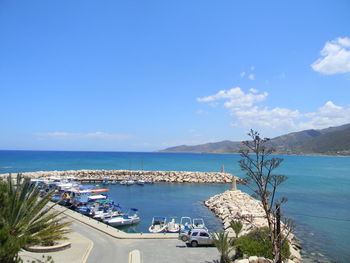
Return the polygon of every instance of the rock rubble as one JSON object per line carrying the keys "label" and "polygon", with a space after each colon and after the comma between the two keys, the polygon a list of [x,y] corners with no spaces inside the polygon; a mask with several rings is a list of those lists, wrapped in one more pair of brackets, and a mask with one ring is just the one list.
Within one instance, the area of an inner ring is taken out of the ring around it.
{"label": "rock rubble", "polygon": [[[136,170],[138,171],[126,170],[68,170],[66,171],[48,171],[26,172],[22,174],[34,178],[57,177],[74,177],[77,179],[99,179],[122,180],[131,178],[135,180],[141,179],[156,182],[181,183],[232,183],[234,176],[228,173],[214,172],[203,172],[181,171],[144,171]],[[235,177],[237,182],[241,182],[239,178]],[[7,174],[3,174],[2,177],[7,176]]]}
{"label": "rock rubble", "polygon": [[[244,235],[251,231],[254,228],[267,226],[267,220],[261,202],[253,198],[249,195],[239,190],[229,190],[214,196],[203,203],[223,222],[224,230],[230,234],[228,235],[235,238],[235,234],[232,228],[230,228],[230,222],[234,220],[240,220],[243,224],[242,230],[239,236]],[[289,237],[291,254],[290,259],[294,262],[301,262],[301,258],[299,246],[294,235],[290,234]]]}

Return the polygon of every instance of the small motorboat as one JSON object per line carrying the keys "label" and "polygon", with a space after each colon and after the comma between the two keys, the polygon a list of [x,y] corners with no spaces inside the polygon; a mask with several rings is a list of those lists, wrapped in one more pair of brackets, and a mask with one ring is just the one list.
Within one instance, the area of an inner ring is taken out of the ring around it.
{"label": "small motorboat", "polygon": [[129,186],[134,184],[136,182],[131,178],[130,177],[128,181],[127,179],[127,184],[125,185]]}
{"label": "small motorboat", "polygon": [[161,233],[166,231],[167,227],[166,221],[166,217],[161,217],[157,216],[159,217],[153,217],[152,222],[152,224],[149,228],[149,232],[154,233]]}
{"label": "small motorboat", "polygon": [[90,212],[92,207],[90,206],[84,205],[82,205],[76,208],[76,210],[82,214],[85,215],[89,215]]}
{"label": "small motorboat", "polygon": [[141,219],[138,214],[138,209],[132,208],[129,210],[134,212],[134,214],[133,215],[127,214],[120,216],[113,217],[103,221],[106,223],[114,227],[132,225],[138,223],[142,220]]}
{"label": "small motorboat", "polygon": [[167,232],[174,233],[176,233],[180,231],[180,227],[179,223],[176,223],[176,217],[170,217],[170,219],[167,225]]}
{"label": "small motorboat", "polygon": [[144,183],[147,184],[153,184],[154,182],[150,180],[145,180]]}
{"label": "small motorboat", "polygon": [[120,185],[127,185],[127,180],[122,180],[120,183]]}
{"label": "small motorboat", "polygon": [[192,219],[189,217],[181,217],[180,222],[180,231],[188,231],[192,228],[193,224],[192,223]]}
{"label": "small motorboat", "polygon": [[194,228],[207,229],[205,225],[204,220],[201,218],[194,218],[192,222],[193,222],[192,227]]}
{"label": "small motorboat", "polygon": [[134,184],[135,183],[133,179],[131,178],[127,179],[129,180],[123,180],[119,183],[122,185],[124,185],[129,186]]}
{"label": "small motorboat", "polygon": [[143,186],[145,183],[145,181],[141,179],[140,178],[137,182],[137,184]]}

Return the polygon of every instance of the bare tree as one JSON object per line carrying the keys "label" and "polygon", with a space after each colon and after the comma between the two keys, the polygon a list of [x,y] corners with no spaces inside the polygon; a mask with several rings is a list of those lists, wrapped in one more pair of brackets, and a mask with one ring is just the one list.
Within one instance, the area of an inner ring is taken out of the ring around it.
{"label": "bare tree", "polygon": [[283,160],[282,158],[274,157],[270,156],[276,151],[272,147],[268,147],[269,138],[261,138],[259,132],[251,130],[248,134],[251,140],[242,142],[244,149],[239,150],[242,158],[239,162],[241,169],[246,172],[246,178],[244,178],[243,183],[245,185],[253,191],[253,197],[261,201],[263,208],[265,212],[272,246],[272,250],[275,262],[281,262],[281,256],[282,244],[287,238],[289,234],[294,228],[292,222],[289,220],[285,221],[286,223],[282,225],[282,229],[280,230],[279,220],[276,220],[276,211],[280,213],[280,206],[288,200],[284,198],[276,200],[276,191],[279,185],[286,181],[287,177],[284,175],[274,173],[274,170],[279,167]]}

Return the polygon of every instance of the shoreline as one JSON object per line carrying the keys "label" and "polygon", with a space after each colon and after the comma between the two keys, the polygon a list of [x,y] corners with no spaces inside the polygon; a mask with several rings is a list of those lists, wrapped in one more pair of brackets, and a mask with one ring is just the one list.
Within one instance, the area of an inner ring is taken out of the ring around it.
{"label": "shoreline", "polygon": [[[298,154],[296,153],[274,153],[273,155],[279,156],[277,155],[288,156],[315,156],[334,157],[350,157],[350,154],[331,154],[313,153]],[[220,152],[185,152],[179,151],[175,152],[169,151],[155,151],[152,153],[163,153],[182,154],[205,154],[230,155],[230,154],[235,155],[240,155],[240,153],[238,152],[232,152],[228,153]]]}
{"label": "shoreline", "polygon": [[[80,153],[142,153],[147,154],[158,153],[163,154],[161,153],[170,154],[216,154],[214,155],[227,154],[238,155],[241,153],[237,152],[200,152],[172,151],[145,151],[147,152],[139,151],[110,151],[86,150],[82,151],[76,150],[18,150],[4,149],[0,149],[0,152],[7,152],[5,151],[12,152],[59,152]],[[273,155],[294,156],[315,156],[336,157],[350,157],[350,154],[333,154],[311,153],[306,153],[302,154],[292,153],[276,153]]]}

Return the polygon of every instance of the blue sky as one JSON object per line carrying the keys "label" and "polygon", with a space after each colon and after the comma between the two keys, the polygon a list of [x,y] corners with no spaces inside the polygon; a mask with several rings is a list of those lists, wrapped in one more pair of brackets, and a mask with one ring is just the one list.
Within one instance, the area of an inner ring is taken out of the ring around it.
{"label": "blue sky", "polygon": [[0,4],[0,75],[1,109],[0,149],[146,151],[151,151],[181,144],[196,144],[212,141],[245,139],[249,128],[258,129],[263,135],[271,137],[294,131],[350,123],[350,1],[216,1],[86,1],[70,0],[50,1],[38,0],[24,1],[2,0]]}

